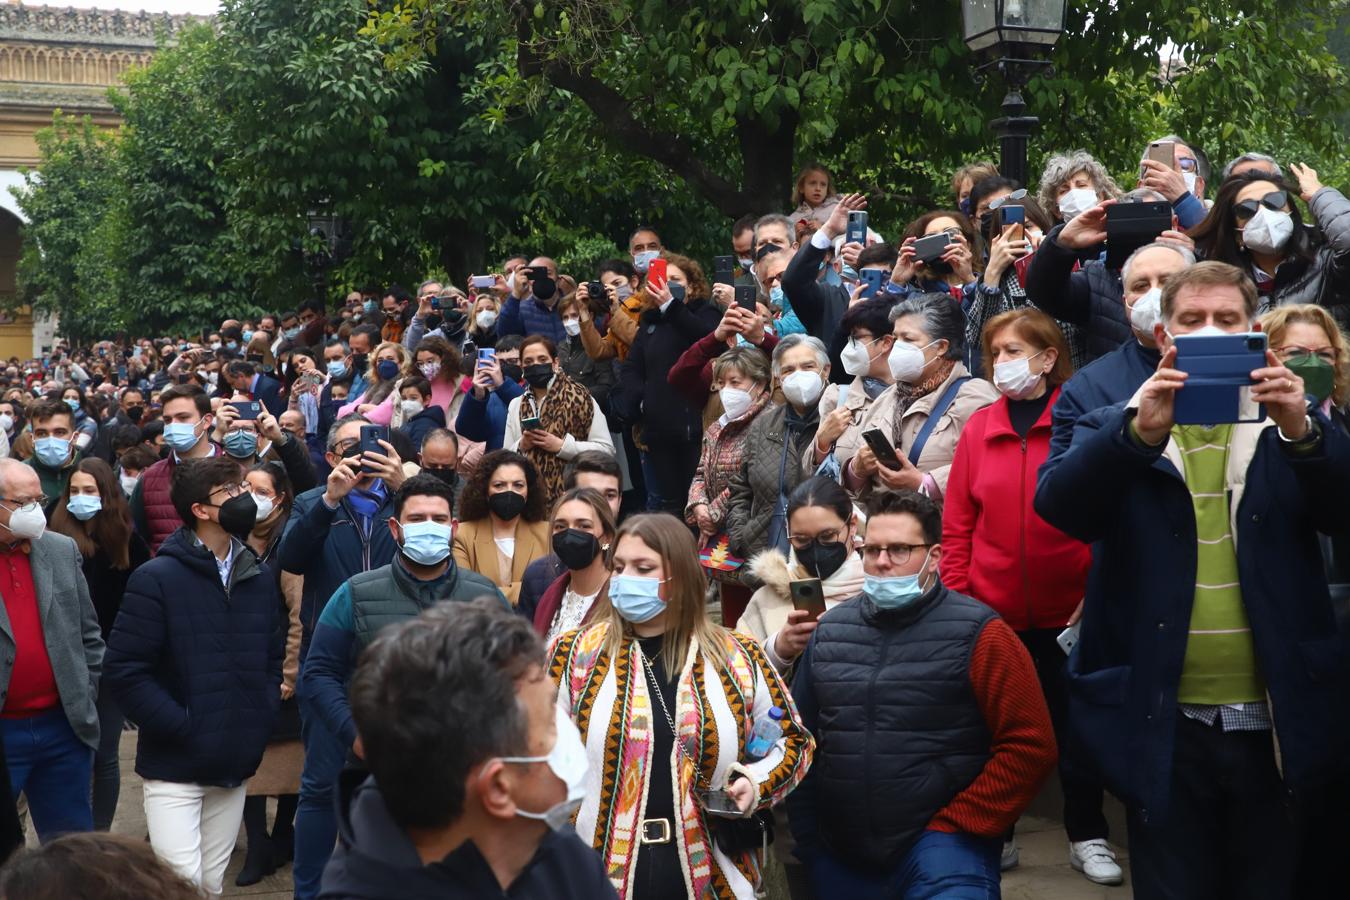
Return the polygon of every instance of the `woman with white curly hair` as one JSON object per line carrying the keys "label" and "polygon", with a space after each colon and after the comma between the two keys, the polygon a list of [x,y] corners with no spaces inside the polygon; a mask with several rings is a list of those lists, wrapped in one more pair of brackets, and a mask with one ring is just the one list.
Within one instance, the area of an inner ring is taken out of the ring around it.
{"label": "woman with white curly hair", "polygon": [[1119,199],[1122,193],[1117,184],[1101,163],[1083,149],[1054,155],[1048,159],[1040,182],[1037,196],[1040,204],[1055,219],[1066,222],[1105,199]]}

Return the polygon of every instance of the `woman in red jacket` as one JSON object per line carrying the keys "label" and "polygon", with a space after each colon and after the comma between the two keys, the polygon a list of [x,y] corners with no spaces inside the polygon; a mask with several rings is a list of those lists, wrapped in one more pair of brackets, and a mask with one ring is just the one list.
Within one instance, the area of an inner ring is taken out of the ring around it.
{"label": "woman in red jacket", "polygon": [[[1072,371],[1068,343],[1053,319],[1033,307],[1022,307],[989,319],[982,336],[984,368],[1002,397],[970,417],[958,443],[945,496],[941,572],[945,586],[989,604],[1018,633],[1035,662],[1060,746],[1060,772],[1065,794],[1064,817],[1071,865],[1095,883],[1119,884],[1123,878],[1107,839],[1100,784],[1074,771],[1072,747],[1066,725],[1065,657],[1056,640],[1082,600],[1090,561],[1090,548],[1046,523],[1033,509],[1037,472],[1049,453],[1052,405]],[[1004,850],[1004,869],[1016,866],[1017,850],[1009,834]]]}

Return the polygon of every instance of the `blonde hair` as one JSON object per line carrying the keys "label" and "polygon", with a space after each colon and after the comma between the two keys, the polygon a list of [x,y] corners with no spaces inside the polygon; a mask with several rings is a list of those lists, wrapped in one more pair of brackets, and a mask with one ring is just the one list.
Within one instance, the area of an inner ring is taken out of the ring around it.
{"label": "blonde hair", "polygon": [[1293,304],[1272,309],[1259,318],[1263,331],[1267,334],[1268,346],[1273,350],[1289,326],[1298,323],[1320,327],[1325,333],[1336,354],[1335,373],[1332,397],[1332,405],[1340,407],[1350,402],[1350,353],[1345,335],[1327,310],[1320,306],[1311,304]]}
{"label": "blonde hair", "polygon": [[400,372],[396,378],[406,375],[410,372],[411,357],[406,348],[400,342],[386,341],[379,344],[370,355],[371,364],[368,370],[368,379],[371,390],[382,385],[382,380],[379,376],[377,362],[380,353],[387,349],[395,350]]}
{"label": "blonde hair", "polygon": [[[709,618],[705,604],[706,581],[699,562],[698,549],[688,528],[669,513],[645,513],[631,517],[620,526],[610,553],[610,569],[613,570],[613,557],[619,543],[626,536],[636,537],[661,557],[667,587],[666,628],[660,658],[668,676],[676,676],[682,669],[692,641],[696,640],[701,649],[711,657],[719,668],[726,667],[723,651],[729,632]],[[621,653],[626,643],[635,637],[631,624],[610,607],[605,616],[609,626],[605,649],[611,660]]]}
{"label": "blonde hair", "polygon": [[796,179],[791,203],[794,208],[805,202],[804,189],[806,179],[812,172],[821,172],[826,178],[827,184],[826,195],[827,199],[837,193],[832,172],[827,167],[819,163],[812,163],[803,167],[799,172]]}

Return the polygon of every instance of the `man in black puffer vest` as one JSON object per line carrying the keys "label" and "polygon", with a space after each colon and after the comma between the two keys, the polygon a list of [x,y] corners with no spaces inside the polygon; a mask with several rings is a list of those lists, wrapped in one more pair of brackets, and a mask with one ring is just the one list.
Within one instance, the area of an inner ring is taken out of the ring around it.
{"label": "man in black puffer vest", "polygon": [[510,604],[492,582],[477,573],[459,568],[451,555],[453,490],[443,480],[423,473],[405,481],[393,499],[394,518],[387,525],[400,551],[391,564],[355,575],[342,585],[323,609],[301,675],[299,691],[345,748],[352,748],[357,734],[348,700],[347,683],[360,655],[382,629],[416,617],[424,610],[440,602],[468,602],[483,597],[495,598],[509,612]]}
{"label": "man in black puffer vest", "polygon": [[1033,798],[1058,758],[1050,718],[1031,659],[1013,630],[987,606],[944,588],[939,578],[941,519],[936,503],[918,492],[877,492],[868,503],[863,594],[826,612],[799,661],[792,688],[803,722],[818,740],[813,769],[786,803],[799,857],[807,867],[819,897],[931,897],[967,886],[998,896],[1001,838]]}

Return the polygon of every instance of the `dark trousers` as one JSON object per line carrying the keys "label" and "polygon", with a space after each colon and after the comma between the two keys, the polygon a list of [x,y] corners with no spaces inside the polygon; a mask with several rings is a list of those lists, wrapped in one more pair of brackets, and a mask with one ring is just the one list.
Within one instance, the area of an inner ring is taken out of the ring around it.
{"label": "dark trousers", "polygon": [[124,718],[110,691],[100,685],[97,707],[100,731],[100,739],[94,758],[92,800],[94,829],[100,831],[109,831],[118,805],[120,791],[120,762],[119,758],[120,740],[123,732]]}
{"label": "dark trousers", "polygon": [[1030,629],[1018,633],[1035,666],[1051,717],[1059,752],[1059,773],[1064,796],[1063,818],[1069,841],[1074,842],[1107,838],[1109,829],[1103,811],[1104,789],[1083,763],[1084,754],[1068,727],[1068,700],[1066,670],[1067,658],[1056,639],[1063,629],[1050,629]]}
{"label": "dark trousers", "polygon": [[701,435],[689,439],[661,436],[643,436],[648,448],[644,453],[642,468],[648,495],[648,511],[667,511],[682,519],[687,502],[690,483],[698,464],[701,447]]}
{"label": "dark trousers", "polygon": [[329,730],[311,704],[301,697],[302,734],[305,756],[301,779],[300,797],[294,824],[295,855],[292,875],[295,900],[310,900],[318,896],[323,871],[334,849],[337,833],[335,790],[344,765],[347,748],[343,746],[341,740]]}
{"label": "dark trousers", "polygon": [[1128,813],[1131,876],[1136,900],[1279,900],[1292,897],[1297,835],[1286,792],[1275,765],[1271,732],[1223,732],[1218,721],[1211,727],[1178,713],[1173,756],[1168,814],[1163,821],[1144,824],[1133,808]]}

